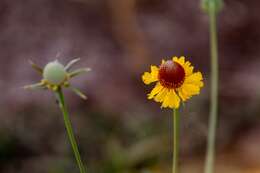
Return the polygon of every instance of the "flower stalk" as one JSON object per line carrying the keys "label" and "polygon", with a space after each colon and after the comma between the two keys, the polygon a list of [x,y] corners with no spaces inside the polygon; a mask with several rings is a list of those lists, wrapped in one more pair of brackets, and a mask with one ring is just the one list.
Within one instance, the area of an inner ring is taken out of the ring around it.
{"label": "flower stalk", "polygon": [[70,119],[69,118],[69,114],[66,107],[65,102],[64,96],[61,88],[59,88],[56,93],[59,101],[59,106],[63,114],[64,121],[68,136],[74,153],[74,155],[76,159],[80,172],[81,173],[86,173],[86,171],[79,152],[78,147],[73,131]]}
{"label": "flower stalk", "polygon": [[211,96],[210,112],[209,123],[208,136],[207,145],[206,158],[204,170],[204,173],[213,173],[214,171],[215,153],[216,134],[218,115],[218,88],[219,74],[218,51],[217,30],[217,14],[220,10],[222,6],[222,1],[218,0],[205,0],[204,3],[204,8],[208,13],[209,17],[210,39],[211,64],[211,91],[210,98]]}
{"label": "flower stalk", "polygon": [[179,113],[177,109],[173,109],[173,162],[172,173],[178,173],[179,171],[179,134],[180,120]]}

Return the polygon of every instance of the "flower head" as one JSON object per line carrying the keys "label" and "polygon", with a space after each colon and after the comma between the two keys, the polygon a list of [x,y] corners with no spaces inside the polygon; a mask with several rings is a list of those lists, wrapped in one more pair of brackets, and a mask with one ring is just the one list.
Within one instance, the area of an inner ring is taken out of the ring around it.
{"label": "flower head", "polygon": [[86,100],[86,97],[79,89],[72,87],[70,83],[70,79],[81,74],[81,73],[90,71],[90,69],[88,68],[82,68],[74,70],[71,70],[72,65],[73,65],[81,59],[78,58],[71,61],[65,66],[61,64],[58,60],[56,60],[45,65],[43,69],[31,61],[29,61],[29,62],[34,69],[42,75],[42,80],[38,83],[30,85],[24,86],[25,89],[48,89],[53,91],[57,91],[63,87],[65,87],[70,89],[82,98]]}
{"label": "flower head", "polygon": [[161,107],[166,108],[168,107],[176,109],[179,108],[180,102],[188,100],[191,96],[196,95],[200,93],[200,88],[204,85],[202,80],[203,80],[202,74],[199,72],[193,72],[193,67],[189,61],[185,61],[185,57],[176,58],[178,57],[173,57],[172,60],[165,61],[164,59],[159,67],[155,66],[151,66],[151,72],[145,72],[142,76],[143,82],[147,85],[151,83],[156,82],[156,84],[152,91],[148,95],[148,99],[153,99],[157,102],[162,103]]}

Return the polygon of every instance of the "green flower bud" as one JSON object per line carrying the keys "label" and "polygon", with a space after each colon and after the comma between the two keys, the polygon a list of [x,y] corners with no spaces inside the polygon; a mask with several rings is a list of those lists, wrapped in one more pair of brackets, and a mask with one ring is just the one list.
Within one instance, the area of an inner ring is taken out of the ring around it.
{"label": "green flower bud", "polygon": [[72,86],[71,85],[69,80],[72,78],[81,74],[84,72],[86,72],[90,71],[90,68],[81,68],[74,70],[70,70],[72,66],[73,65],[81,59],[78,58],[73,60],[72,60],[66,65],[65,66],[58,62],[57,60],[49,63],[43,69],[31,61],[29,61],[32,67],[38,72],[42,75],[42,79],[40,82],[33,84],[24,86],[24,89],[48,89],[54,92],[61,92],[62,87],[65,87],[71,89],[72,91],[83,99],[87,99],[87,97],[78,89]]}
{"label": "green flower bud", "polygon": [[49,82],[49,83],[55,85],[59,85],[63,83],[67,76],[67,73],[64,66],[56,60],[56,61],[51,62],[47,64],[44,68],[43,73],[43,78]]}

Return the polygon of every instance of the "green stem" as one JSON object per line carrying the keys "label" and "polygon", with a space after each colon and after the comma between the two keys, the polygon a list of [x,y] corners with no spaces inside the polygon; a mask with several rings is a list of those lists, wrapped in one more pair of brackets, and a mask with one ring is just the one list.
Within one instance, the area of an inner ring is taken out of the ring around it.
{"label": "green stem", "polygon": [[211,53],[211,105],[210,109],[209,126],[207,150],[205,167],[204,172],[207,173],[213,173],[214,171],[215,150],[215,143],[216,133],[218,114],[217,116],[218,104],[218,58],[217,37],[216,15],[217,13],[214,5],[212,5],[212,9],[211,7],[209,11],[210,23],[210,33]]}
{"label": "green stem", "polygon": [[180,120],[179,113],[177,109],[174,109],[173,112],[173,162],[172,173],[178,173],[179,167],[179,163],[178,165],[179,159],[179,128]]}
{"label": "green stem", "polygon": [[70,121],[69,116],[65,103],[64,96],[61,88],[57,92],[59,100],[59,104],[61,111],[62,111],[65,125],[68,135],[73,151],[79,168],[80,169],[80,173],[86,173],[86,171],[83,164],[78,148],[75,137],[73,131],[72,126]]}

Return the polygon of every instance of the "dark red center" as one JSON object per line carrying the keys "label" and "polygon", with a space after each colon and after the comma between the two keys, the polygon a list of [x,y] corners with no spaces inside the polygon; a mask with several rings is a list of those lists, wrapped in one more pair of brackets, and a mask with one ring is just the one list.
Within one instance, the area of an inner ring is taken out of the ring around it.
{"label": "dark red center", "polygon": [[183,84],[185,76],[185,72],[183,67],[178,63],[171,60],[168,60],[160,66],[159,71],[158,77],[161,84],[163,86],[167,88],[177,88],[181,86]]}

